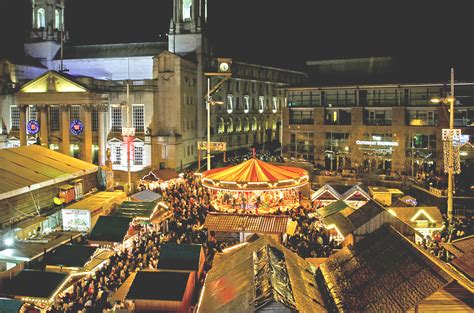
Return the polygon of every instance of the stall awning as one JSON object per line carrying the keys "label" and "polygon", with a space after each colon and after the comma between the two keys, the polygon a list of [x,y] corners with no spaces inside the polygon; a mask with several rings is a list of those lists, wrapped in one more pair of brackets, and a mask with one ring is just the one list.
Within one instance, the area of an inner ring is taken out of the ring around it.
{"label": "stall awning", "polygon": [[59,247],[55,250],[47,254],[46,259],[46,266],[59,266],[66,267],[83,268],[87,262],[91,259],[97,249],[96,247],[87,246],[79,245],[64,245]]}
{"label": "stall awning", "polygon": [[141,300],[182,301],[185,294],[188,283],[191,273],[183,271],[138,271],[135,276],[125,299],[132,300]]}
{"label": "stall awning", "polygon": [[114,213],[115,216],[120,216],[132,218],[139,218],[150,219],[159,205],[155,202],[136,202],[124,201],[120,206]]}
{"label": "stall awning", "polygon": [[30,145],[14,148],[0,149],[0,200],[11,197],[47,186],[52,185],[89,174],[98,171],[98,166],[37,145]]}
{"label": "stall awning", "polygon": [[124,239],[132,222],[132,218],[125,217],[119,216],[100,216],[97,222],[91,232],[89,237],[90,241],[97,242],[106,242],[121,243]]}
{"label": "stall awning", "polygon": [[291,219],[287,216],[267,215],[235,214],[222,213],[209,213],[207,216],[203,227],[208,229],[210,231],[233,232],[242,232],[265,233],[286,233],[289,219]]}
{"label": "stall awning", "polygon": [[202,253],[202,246],[197,244],[163,244],[161,248],[160,253],[159,262],[157,268],[165,270],[181,270],[198,271],[201,259]]}
{"label": "stall awning", "polygon": [[55,295],[68,278],[70,274],[53,272],[30,270],[23,270],[13,278],[9,285],[8,294],[12,296],[42,299],[49,299]]}

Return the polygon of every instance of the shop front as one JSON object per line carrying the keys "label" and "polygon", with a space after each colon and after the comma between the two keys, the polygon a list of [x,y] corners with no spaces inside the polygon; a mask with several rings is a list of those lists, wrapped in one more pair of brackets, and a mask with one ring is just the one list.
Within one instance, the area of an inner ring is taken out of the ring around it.
{"label": "shop front", "polygon": [[392,161],[395,150],[399,148],[399,142],[393,139],[380,136],[372,135],[370,139],[358,140],[355,141],[355,144],[361,153],[362,157],[362,162],[364,170],[371,173],[384,173],[392,169]]}

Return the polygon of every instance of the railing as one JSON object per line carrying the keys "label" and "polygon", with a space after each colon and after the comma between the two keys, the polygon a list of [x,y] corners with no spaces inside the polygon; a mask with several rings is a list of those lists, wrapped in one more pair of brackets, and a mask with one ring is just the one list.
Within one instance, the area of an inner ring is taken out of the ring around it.
{"label": "railing", "polygon": [[364,119],[364,125],[377,126],[391,126],[392,124],[392,120],[386,119]]}
{"label": "railing", "polygon": [[314,123],[314,119],[290,119],[289,121],[290,125],[313,125]]}
{"label": "railing", "polygon": [[348,119],[336,119],[335,121],[331,119],[325,119],[324,124],[327,125],[351,125],[351,119],[347,118]]}

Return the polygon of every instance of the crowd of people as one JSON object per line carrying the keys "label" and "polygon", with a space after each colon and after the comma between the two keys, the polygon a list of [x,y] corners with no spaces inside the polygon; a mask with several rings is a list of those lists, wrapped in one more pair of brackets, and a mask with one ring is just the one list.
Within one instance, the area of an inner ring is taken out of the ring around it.
{"label": "crowd of people", "polygon": [[[279,154],[275,154],[270,152],[270,151],[262,149],[256,153],[256,157],[260,160],[267,162],[280,162],[280,163],[284,162],[284,161],[283,157]],[[246,153],[242,153],[234,156],[230,156],[227,160],[227,163],[234,165],[236,165],[246,161],[252,158],[253,157],[253,153],[254,152],[250,151]]]}
{"label": "crowd of people", "polygon": [[142,269],[157,269],[160,248],[163,243],[197,243],[202,244],[206,260],[204,269],[205,273],[210,269],[215,252],[222,251],[223,245],[218,243],[213,235],[209,241],[207,235],[202,228],[206,214],[213,209],[209,202],[209,193],[198,184],[191,172],[187,172],[183,180],[164,189],[157,190],[162,194],[164,200],[168,202],[174,215],[168,220],[166,227],[161,227],[154,225],[148,225],[140,230],[134,237],[130,244],[125,243],[115,248],[116,252],[104,265],[93,274],[86,277],[77,282],[70,288],[59,296],[49,312],[101,312],[105,309],[124,308],[124,304],[113,300],[112,296],[117,290],[134,271]]}
{"label": "crowd of people", "polygon": [[425,249],[430,252],[430,254],[446,262],[453,260],[453,255],[448,253],[443,244],[452,242],[453,241],[474,234],[474,225],[472,219],[464,218],[456,218],[449,222],[446,218],[443,224],[444,227],[439,231],[436,231],[432,236],[428,236],[419,243],[421,247]]}

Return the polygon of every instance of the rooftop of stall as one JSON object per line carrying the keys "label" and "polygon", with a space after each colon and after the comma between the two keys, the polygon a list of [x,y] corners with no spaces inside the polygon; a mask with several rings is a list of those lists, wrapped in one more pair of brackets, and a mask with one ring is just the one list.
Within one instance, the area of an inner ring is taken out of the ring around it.
{"label": "rooftop of stall", "polygon": [[196,244],[178,244],[166,243],[161,246],[160,255],[158,264],[157,268],[164,270],[176,270],[193,271],[197,273],[200,278],[204,267],[205,258],[203,250],[202,245]]}
{"label": "rooftop of stall", "polygon": [[89,239],[90,243],[94,244],[98,244],[111,245],[115,243],[122,243],[127,235],[131,223],[133,219],[128,217],[118,216],[100,216],[90,234]]}
{"label": "rooftop of stall", "polygon": [[161,199],[162,197],[160,194],[150,190],[144,190],[131,195],[131,200],[134,201],[153,202],[155,202]]}

